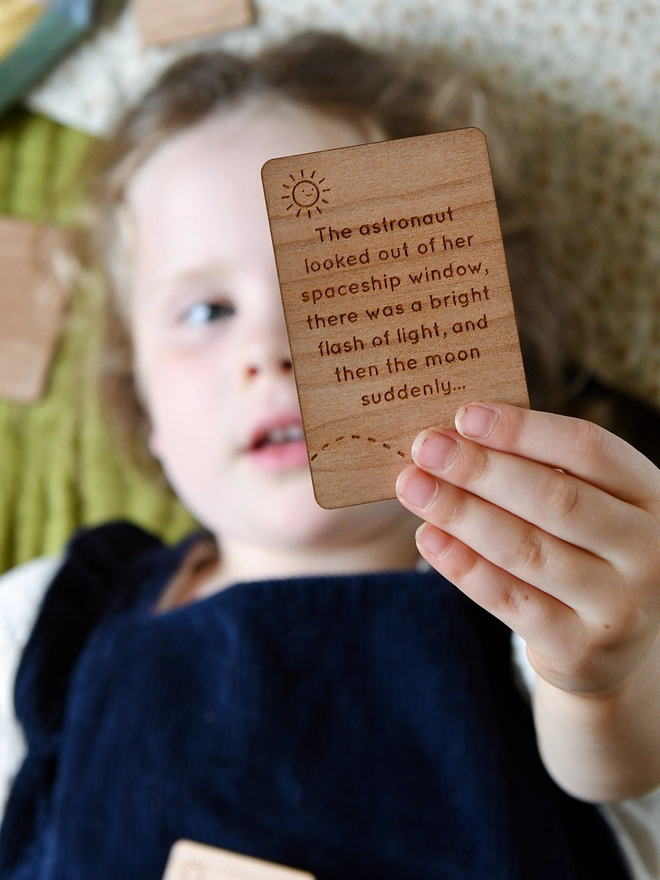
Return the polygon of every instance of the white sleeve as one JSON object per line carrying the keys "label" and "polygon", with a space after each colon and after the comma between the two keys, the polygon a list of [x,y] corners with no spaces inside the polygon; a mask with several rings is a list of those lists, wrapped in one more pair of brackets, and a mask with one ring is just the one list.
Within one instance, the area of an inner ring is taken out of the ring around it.
{"label": "white sleeve", "polygon": [[61,563],[61,559],[44,557],[31,561],[0,576],[0,818],[2,817],[12,781],[24,757],[25,745],[21,729],[15,717],[13,696],[15,675],[25,645],[31,632],[44,595]]}
{"label": "white sleeve", "polygon": [[633,880],[658,880],[660,876],[660,787],[643,797],[635,799],[601,806],[601,811],[612,828],[626,857]]}
{"label": "white sleeve", "polygon": [[[660,880],[660,787],[640,798],[598,806],[601,812],[612,829],[626,859],[632,880]],[[516,634],[512,632],[512,657],[516,679],[522,684],[529,694],[533,689],[536,675],[527,658],[525,641]]]}

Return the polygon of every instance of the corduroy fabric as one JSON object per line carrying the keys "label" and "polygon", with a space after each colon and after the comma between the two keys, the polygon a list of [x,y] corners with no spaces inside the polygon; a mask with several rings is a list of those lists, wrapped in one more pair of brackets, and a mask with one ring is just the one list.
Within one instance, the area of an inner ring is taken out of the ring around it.
{"label": "corduroy fabric", "polygon": [[619,880],[626,876],[615,843],[596,809],[567,797],[549,779],[538,756],[530,711],[511,680],[509,632],[435,573],[410,572],[238,584],[197,603],[158,615],[152,605],[188,545],[168,550],[136,527],[115,523],[83,534],[72,544],[66,564],[49,591],[17,678],[17,711],[27,733],[29,753],[13,788],[0,838],[0,877],[10,880],[159,880],[173,841],[185,837],[311,871],[320,880],[592,880]]}

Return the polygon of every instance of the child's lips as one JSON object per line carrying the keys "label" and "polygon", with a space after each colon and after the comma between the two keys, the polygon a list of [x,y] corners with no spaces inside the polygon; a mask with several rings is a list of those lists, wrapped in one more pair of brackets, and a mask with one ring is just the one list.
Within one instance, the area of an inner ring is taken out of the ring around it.
{"label": "child's lips", "polygon": [[254,431],[246,452],[250,460],[259,466],[269,470],[295,468],[307,465],[308,461],[306,445],[300,417],[283,416],[270,419],[263,423]]}
{"label": "child's lips", "polygon": [[308,458],[306,445],[304,440],[290,441],[274,444],[267,444],[248,453],[251,461],[267,470],[273,470],[302,467],[308,465]]}

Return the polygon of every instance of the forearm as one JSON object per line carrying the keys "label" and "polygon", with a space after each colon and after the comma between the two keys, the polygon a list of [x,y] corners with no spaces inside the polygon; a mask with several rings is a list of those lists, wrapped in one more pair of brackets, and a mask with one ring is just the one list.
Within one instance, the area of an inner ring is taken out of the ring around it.
{"label": "forearm", "polygon": [[563,691],[538,678],[534,690],[533,698],[534,714],[540,751],[547,769],[560,786],[573,795],[584,800],[603,803],[639,797],[660,785],[660,638],[655,643],[641,664],[616,692],[606,695],[582,696]]}

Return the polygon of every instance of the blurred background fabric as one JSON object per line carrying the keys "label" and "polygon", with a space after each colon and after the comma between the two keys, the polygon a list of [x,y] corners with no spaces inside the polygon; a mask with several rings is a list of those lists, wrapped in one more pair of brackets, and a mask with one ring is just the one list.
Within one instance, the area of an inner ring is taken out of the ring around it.
{"label": "blurred background fabric", "polygon": [[[254,0],[255,25],[162,48],[144,48],[131,6],[108,17],[30,93],[25,104],[0,119],[0,212],[68,226],[82,195],[76,188],[77,171],[91,141],[109,134],[117,120],[173,59],[201,48],[220,46],[247,54],[308,28],[337,31],[376,48],[393,49],[430,65],[454,65],[487,84],[497,101],[540,222],[548,261],[554,268],[564,345],[576,364],[601,381],[655,407],[660,406],[660,134],[660,0],[361,0]],[[90,366],[97,339],[89,329],[97,296],[84,286],[75,294],[46,395],[30,406],[0,401],[0,569],[39,554],[57,552],[75,526],[125,515],[169,538],[177,538],[192,522],[168,493],[122,465],[100,419]]]}
{"label": "blurred background fabric", "polygon": [[[190,529],[192,521],[168,493],[125,465],[118,455],[99,412],[93,360],[99,344],[99,322],[93,319],[99,302],[94,284],[81,285],[75,292],[45,395],[29,406],[0,399],[0,566],[1,570],[43,554],[56,554],[78,526],[127,516],[173,539]],[[51,222],[67,227],[82,197],[77,174],[91,142],[89,135],[18,108],[6,117],[0,126],[0,213],[30,221]]]}

